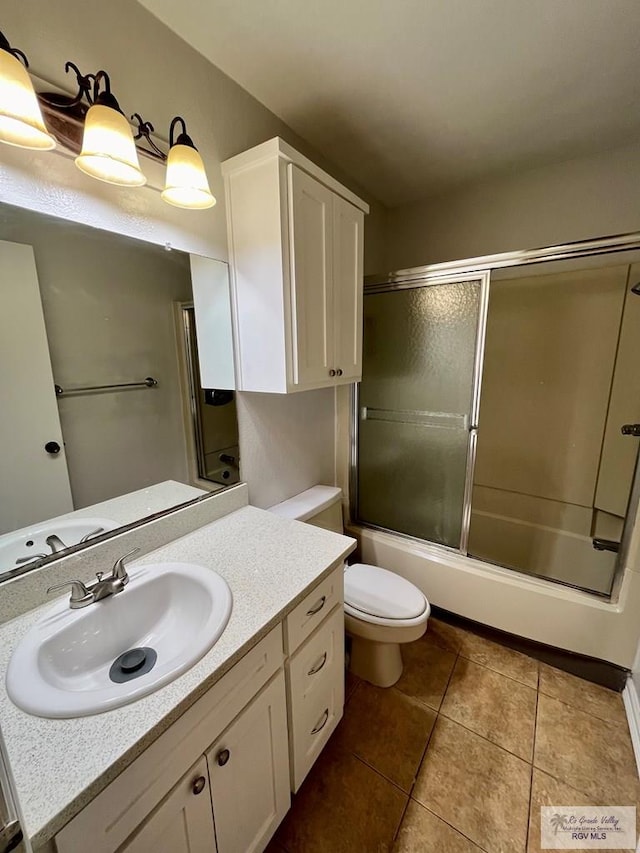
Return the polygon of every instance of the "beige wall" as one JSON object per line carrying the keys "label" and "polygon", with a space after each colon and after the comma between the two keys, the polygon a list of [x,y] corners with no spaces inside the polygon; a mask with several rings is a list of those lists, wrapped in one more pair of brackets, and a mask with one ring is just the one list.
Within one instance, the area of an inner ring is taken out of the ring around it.
{"label": "beige wall", "polygon": [[59,398],[58,404],[75,510],[164,480],[188,480],[173,317],[173,302],[191,299],[191,282],[188,256],[137,241],[31,213],[2,208],[0,219],[0,239],[33,245],[54,378],[63,388],[141,380],[150,375],[160,382],[157,388]]}
{"label": "beige wall", "polygon": [[546,246],[564,242],[640,230],[640,143],[595,155],[485,181],[445,195],[389,210],[387,216],[388,225],[386,267],[390,270],[505,251]]}
{"label": "beige wall", "polygon": [[[28,53],[33,73],[69,89],[71,82],[64,74],[64,61],[72,58],[84,73],[104,68],[110,72],[113,90],[126,112],[138,111],[154,124],[160,135],[166,137],[172,116],[184,115],[191,135],[201,151],[218,204],[209,212],[178,211],[161,202],[159,192],[163,171],[144,159],[143,166],[150,178],[150,185],[140,190],[117,189],[81,175],[70,160],[55,154],[33,154],[4,146],[0,152],[0,199],[96,226],[213,257],[227,260],[226,226],[220,161],[278,134],[366,198],[373,206],[365,226],[365,268],[370,273],[382,267],[384,209],[289,129],[283,122],[163,25],[141,6],[130,0],[116,0],[98,5],[81,0],[61,0],[55,3],[23,0],[3,7],[2,28],[12,43]],[[281,500],[317,481],[315,477],[332,478],[334,469],[325,462],[335,454],[334,429],[321,428],[309,441],[309,403],[323,425],[333,420],[335,409],[333,395],[313,391],[314,396],[298,395],[270,400],[264,395],[247,395],[239,409],[241,439],[247,450],[243,463],[243,476],[260,502]],[[304,447],[310,461],[300,467],[298,453],[253,453],[263,440],[256,430],[268,422],[273,436],[282,435],[296,447]]]}

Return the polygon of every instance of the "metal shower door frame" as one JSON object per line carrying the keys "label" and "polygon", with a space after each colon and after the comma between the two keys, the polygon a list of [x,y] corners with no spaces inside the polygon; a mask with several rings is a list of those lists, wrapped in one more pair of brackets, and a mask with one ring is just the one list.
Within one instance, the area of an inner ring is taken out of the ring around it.
{"label": "metal shower door frame", "polygon": [[[482,273],[512,267],[520,267],[554,261],[564,261],[640,250],[640,232],[631,232],[533,249],[512,251],[410,268],[366,277],[364,288],[365,294],[394,286],[410,286],[414,282],[421,286],[422,282],[438,278],[446,280],[455,275],[465,275],[467,280],[472,280]],[[637,514],[640,503],[640,450],[639,446],[631,492],[625,517],[623,531],[614,572],[611,593],[608,598],[612,603],[619,599],[624,574],[627,567]],[[357,520],[358,454],[358,415],[359,387],[355,384],[352,396],[350,449],[350,511],[353,520],[366,527],[392,533],[396,536],[428,544],[434,548],[450,552],[454,549],[404,534],[361,522]]]}
{"label": "metal shower door frame", "polygon": [[479,415],[491,271],[487,271],[457,272],[447,275],[440,273],[425,273],[408,281],[377,282],[365,287],[364,296],[432,286],[445,286],[449,284],[470,284],[479,282],[480,290],[472,378],[472,391],[469,418],[465,483],[462,505],[461,535],[458,547],[444,545],[428,539],[413,536],[362,521],[359,516],[358,455],[359,451],[360,383],[352,385],[351,406],[350,472],[350,511],[352,520],[369,528],[391,533],[414,541],[425,542],[434,547],[466,555],[470,528],[473,481],[477,451],[477,440],[479,425]]}

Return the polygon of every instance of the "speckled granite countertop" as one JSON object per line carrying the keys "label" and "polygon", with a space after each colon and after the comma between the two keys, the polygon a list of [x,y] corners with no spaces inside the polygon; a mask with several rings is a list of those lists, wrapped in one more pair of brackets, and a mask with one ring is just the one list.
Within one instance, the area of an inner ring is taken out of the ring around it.
{"label": "speckled granite countertop", "polygon": [[169,685],[131,704],[103,714],[68,720],[53,720],[31,716],[19,710],[7,696],[4,676],[11,653],[22,637],[51,605],[42,606],[0,626],[0,722],[23,816],[23,830],[36,849],[46,842],[198,699],[319,582],[355,548],[354,540],[303,523],[287,520],[252,507],[245,507],[149,554],[132,565],[168,561],[193,562],[216,570],[230,585],[234,602],[230,622],[218,642],[197,664]]}

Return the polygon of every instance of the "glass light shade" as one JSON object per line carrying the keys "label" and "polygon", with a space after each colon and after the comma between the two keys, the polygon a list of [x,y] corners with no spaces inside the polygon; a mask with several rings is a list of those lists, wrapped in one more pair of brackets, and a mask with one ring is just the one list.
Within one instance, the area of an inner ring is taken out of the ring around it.
{"label": "glass light shade", "polygon": [[198,151],[189,145],[174,144],[169,151],[167,162],[165,188],[161,195],[164,201],[177,207],[193,209],[204,209],[209,208],[216,204],[216,200],[210,191],[202,159]]}
{"label": "glass light shade", "polygon": [[0,141],[15,146],[29,149],[44,150],[54,149],[56,141],[47,131],[33,86],[27,70],[17,57],[7,51],[0,49]]}
{"label": "glass light shade", "polygon": [[79,169],[88,175],[104,182],[121,186],[143,186],[147,181],[140,167],[131,128],[124,115],[111,107],[96,103],[88,111],[85,120],[82,150],[75,162]]}

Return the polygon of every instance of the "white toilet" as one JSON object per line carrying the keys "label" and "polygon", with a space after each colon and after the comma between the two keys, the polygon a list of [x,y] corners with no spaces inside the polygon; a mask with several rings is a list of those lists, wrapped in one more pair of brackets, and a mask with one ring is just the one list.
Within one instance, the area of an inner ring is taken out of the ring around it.
{"label": "white toilet", "polygon": [[[362,564],[354,564],[345,568],[344,583],[346,632],[352,638],[350,668],[354,674],[377,686],[390,687],[401,677],[403,667],[400,644],[417,640],[425,633],[430,612],[430,606],[426,598],[415,585],[398,575],[380,567]],[[335,487],[318,485],[270,508],[271,512],[284,517],[306,522],[338,533],[343,533],[341,490]]]}

